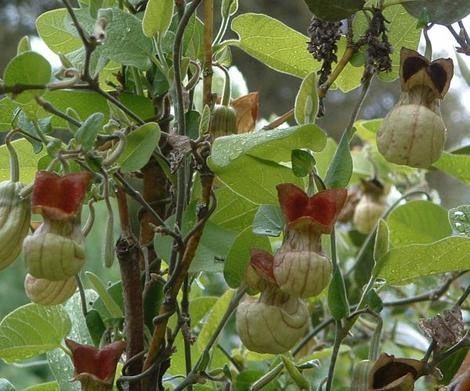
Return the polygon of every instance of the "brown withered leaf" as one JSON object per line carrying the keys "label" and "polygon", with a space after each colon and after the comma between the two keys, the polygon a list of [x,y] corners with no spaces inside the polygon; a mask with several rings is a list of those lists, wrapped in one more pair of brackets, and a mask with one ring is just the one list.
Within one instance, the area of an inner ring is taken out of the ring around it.
{"label": "brown withered leaf", "polygon": [[458,342],[463,337],[464,325],[461,311],[459,307],[455,306],[451,310],[447,310],[433,318],[420,321],[420,326],[427,336],[435,340],[437,344],[440,348],[450,346]]}
{"label": "brown withered leaf", "polygon": [[249,132],[255,129],[255,127],[258,115],[259,103],[259,92],[253,92],[246,95],[240,97],[236,99],[231,102],[231,106],[235,109],[236,113],[237,123],[237,134]]}

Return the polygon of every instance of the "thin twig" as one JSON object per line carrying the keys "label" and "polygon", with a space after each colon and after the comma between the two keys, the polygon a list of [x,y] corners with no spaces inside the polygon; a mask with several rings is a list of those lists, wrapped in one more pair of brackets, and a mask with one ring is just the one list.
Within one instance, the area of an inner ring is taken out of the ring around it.
{"label": "thin twig", "polygon": [[282,115],[263,127],[262,129],[265,130],[270,130],[275,129],[292,118],[294,117],[294,109],[292,109]]}
{"label": "thin twig", "polygon": [[84,288],[80,278],[78,274],[75,275],[75,280],[78,288],[80,297],[81,305],[82,312],[85,319],[86,319],[88,313],[87,308],[87,302]]}

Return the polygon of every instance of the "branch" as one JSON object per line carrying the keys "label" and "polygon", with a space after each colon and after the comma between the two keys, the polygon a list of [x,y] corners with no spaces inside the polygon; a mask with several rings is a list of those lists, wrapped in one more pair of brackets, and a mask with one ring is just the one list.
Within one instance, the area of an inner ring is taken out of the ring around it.
{"label": "branch", "polygon": [[[149,351],[144,364],[144,370],[148,369],[154,363],[164,344],[167,325],[169,317],[174,313],[175,304],[178,293],[182,285],[198,245],[200,237],[202,234],[202,228],[196,244],[189,242],[185,249],[180,263],[174,272],[178,274],[174,282],[171,286],[165,286],[165,298],[160,308],[158,320],[152,338],[149,345]],[[185,30],[190,18],[195,11],[202,0],[193,0],[187,9],[180,21],[175,37],[174,52],[175,84],[177,104],[176,108],[178,128],[178,134],[184,134],[185,130],[184,111],[184,106],[180,70],[182,40]],[[177,218],[180,217],[179,226],[181,226],[182,214],[184,206],[185,174],[182,171],[183,167],[178,170],[178,188],[177,209]],[[177,253],[173,249],[172,256],[174,262]]]}
{"label": "branch", "polygon": [[294,117],[294,109],[292,109],[282,115],[263,127],[262,129],[265,130],[271,130],[275,129],[279,126],[288,121],[292,118]]}
{"label": "branch", "polygon": [[214,22],[213,19],[214,7],[213,0],[204,0],[204,53],[203,76],[203,97],[204,105],[212,106],[212,78],[213,74],[212,65],[212,48],[213,26]]}
{"label": "branch", "polygon": [[175,387],[174,391],[180,391],[187,387],[196,382],[200,375],[205,369],[204,361],[205,361],[223,329],[231,316],[233,312],[237,307],[241,299],[246,293],[246,288],[239,288],[238,290],[230,302],[222,318],[217,326],[216,330],[212,333],[211,337],[200,356],[195,366],[182,383]]}
{"label": "branch", "polygon": [[342,58],[340,60],[337,64],[332,73],[329,75],[327,80],[323,84],[318,87],[318,97],[321,98],[325,97],[328,91],[332,84],[333,84],[344,69],[356,51],[355,47],[348,47],[343,54]]}

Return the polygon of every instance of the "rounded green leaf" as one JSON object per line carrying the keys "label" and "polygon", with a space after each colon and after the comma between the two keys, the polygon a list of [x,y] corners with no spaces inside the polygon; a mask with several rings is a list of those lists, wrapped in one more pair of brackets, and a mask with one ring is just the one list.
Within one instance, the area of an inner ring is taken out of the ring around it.
{"label": "rounded green leaf", "polygon": [[143,25],[143,31],[146,36],[151,38],[157,34],[160,36],[164,35],[170,26],[173,14],[174,6],[174,0],[149,0],[146,7],[142,23]]}
{"label": "rounded green leaf", "polygon": [[339,21],[348,17],[354,13],[362,8],[364,4],[364,0],[337,0],[333,1],[329,0],[305,0],[305,2],[314,15],[323,20],[330,21],[330,22]]}
{"label": "rounded green leaf", "polygon": [[65,21],[68,16],[68,12],[64,7],[46,12],[40,15],[36,21],[36,27],[40,37],[53,52],[58,53],[67,54],[82,47],[82,43],[77,33],[75,36],[70,30],[66,28]]}
{"label": "rounded green leaf", "polygon": [[69,317],[62,306],[53,306],[47,307],[31,303],[18,308],[6,316],[0,323],[0,358],[6,362],[10,363],[24,360],[52,350],[58,348],[63,338],[67,336],[71,329],[71,322]]}
{"label": "rounded green leaf", "polygon": [[418,19],[423,11],[426,10],[431,22],[439,24],[448,25],[452,24],[466,17],[470,12],[470,2],[467,0],[418,0],[416,1],[403,3],[403,5],[408,12]]}
{"label": "rounded green leaf", "polygon": [[378,277],[385,279],[389,285],[401,285],[410,283],[419,278],[448,272],[461,271],[470,269],[470,238],[457,236],[445,238],[430,244],[415,244],[392,249],[381,260],[378,272]]}
{"label": "rounded green leaf", "polygon": [[[21,54],[13,58],[6,67],[4,73],[4,82],[6,86],[12,86],[20,84],[25,85],[41,86],[49,83],[52,72],[51,66],[45,58],[36,52],[29,51]],[[19,95],[13,96],[15,100],[21,103],[25,103],[35,98],[34,96],[39,95],[41,90],[37,90],[32,90],[20,93]]]}
{"label": "rounded green leaf", "polygon": [[269,239],[265,236],[261,236],[255,235],[252,231],[252,226],[248,227],[238,235],[228,254],[227,258],[224,264],[224,276],[227,283],[230,287],[235,288],[239,286],[244,277],[245,270],[250,258],[250,252],[253,248],[271,251],[271,247]]}
{"label": "rounded green leaf", "polygon": [[392,211],[387,220],[390,232],[390,247],[400,247],[412,244],[428,244],[444,238],[452,234],[452,230],[449,223],[447,210],[438,205],[429,201],[419,200],[415,200],[407,203],[398,207]]}
{"label": "rounded green leaf", "polygon": [[160,137],[160,128],[158,124],[152,122],[141,126],[129,134],[126,147],[118,161],[121,166],[121,170],[125,173],[136,171],[143,167],[149,160],[152,154],[158,146],[158,144]]}

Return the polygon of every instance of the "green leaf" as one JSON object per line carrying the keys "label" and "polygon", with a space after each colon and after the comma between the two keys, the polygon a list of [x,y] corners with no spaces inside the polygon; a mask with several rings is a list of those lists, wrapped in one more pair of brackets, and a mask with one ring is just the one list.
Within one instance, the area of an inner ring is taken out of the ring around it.
{"label": "green leaf", "polygon": [[136,171],[143,167],[149,160],[152,154],[158,146],[161,132],[158,124],[153,122],[143,125],[131,132],[127,138],[127,144],[124,151],[118,160],[122,171],[125,173]]}
{"label": "green leaf", "polygon": [[265,236],[255,235],[252,231],[252,227],[248,227],[240,233],[236,238],[234,243],[229,252],[226,260],[224,264],[224,277],[227,283],[230,287],[235,288],[239,286],[244,277],[246,267],[250,259],[250,253],[251,249],[260,249],[268,251],[271,251],[271,247],[269,239]]}
{"label": "green leaf", "polygon": [[[74,372],[74,367],[69,356],[61,349],[57,349],[46,354],[51,371],[58,383],[60,391],[80,391],[81,389],[79,382],[71,382]],[[87,328],[86,321],[83,315],[81,304],[80,292],[76,292],[67,302],[64,307],[65,311],[69,314],[72,323],[72,327],[68,337],[78,343],[85,344],[93,344]],[[86,301],[89,302],[96,300],[97,294],[92,290],[87,289],[85,292]]]}
{"label": "green leaf", "polygon": [[335,268],[337,269],[333,272],[333,276],[328,289],[328,307],[332,315],[335,320],[341,320],[349,314],[349,304],[348,300],[344,281],[343,277],[339,268]]}
{"label": "green leaf", "polygon": [[169,27],[172,19],[174,7],[174,0],[149,0],[146,7],[142,23],[143,27],[143,31],[146,36],[151,38],[157,34],[161,37],[165,34]]}
{"label": "green leaf", "polygon": [[458,179],[464,183],[470,186],[470,156],[443,152],[440,158],[433,166],[443,172]]}
{"label": "green leaf", "polygon": [[327,0],[304,0],[307,5],[312,13],[319,18],[323,20],[332,22],[339,21],[348,17],[358,10],[362,9],[364,4],[364,0],[337,0],[333,1]]}
{"label": "green leaf", "polygon": [[123,312],[119,306],[108,292],[104,284],[98,276],[90,271],[86,271],[85,274],[91,284],[98,294],[106,308],[109,312],[112,317],[117,318],[123,318]]}
{"label": "green leaf", "polygon": [[192,323],[195,327],[202,321],[205,316],[214,306],[218,299],[218,297],[212,296],[201,296],[193,299],[190,303],[190,314]]}
{"label": "green leaf", "polygon": [[82,47],[82,43],[78,35],[74,34],[65,27],[65,20],[68,16],[68,11],[64,8],[60,8],[43,13],[36,19],[36,26],[39,36],[53,52],[67,54]]}
{"label": "green leaf", "polygon": [[[307,50],[308,37],[294,30],[277,20],[262,14],[247,13],[237,16],[232,23],[232,28],[239,36],[239,41],[231,42],[232,45],[236,46],[274,70],[292,75],[303,79],[311,73],[320,70],[321,63],[314,60]],[[342,92],[347,92],[359,86],[363,70],[348,64],[337,80],[335,84]],[[338,59],[346,49],[347,42],[343,36],[338,43]]]}
{"label": "green leaf", "polygon": [[59,385],[57,381],[51,381],[53,382],[49,382],[40,384],[25,388],[23,391],[60,391]]}
{"label": "green leaf", "polygon": [[[20,181],[24,183],[29,183],[34,180],[40,158],[46,154],[44,152],[34,155],[32,146],[26,139],[20,139],[12,142],[12,144],[16,151],[19,159],[20,171]],[[9,156],[8,151],[5,145],[1,145],[0,148],[0,181],[6,180],[10,180]]]}
{"label": "green leaf", "polygon": [[298,149],[292,150],[291,158],[292,166],[292,170],[295,176],[299,177],[303,177],[307,176],[314,170],[316,163],[315,159],[309,151]]}
{"label": "green leaf", "polygon": [[[7,86],[13,86],[17,84],[34,85],[44,85],[50,82],[52,71],[50,63],[42,56],[35,52],[29,51],[30,52],[25,52],[13,58],[7,65],[4,72],[4,84]],[[29,90],[12,97],[17,101],[21,103],[25,103],[33,99],[37,95],[41,95],[43,91],[39,89],[40,90]]]}
{"label": "green leaf", "polygon": [[393,210],[390,214],[387,220],[390,232],[390,244],[392,248],[405,246],[411,244],[428,244],[444,238],[452,234],[452,230],[449,223],[447,210],[429,201],[419,200],[415,200],[402,205]]}
{"label": "green leaf", "polygon": [[301,185],[301,180],[294,176],[291,170],[278,163],[290,161],[292,149],[301,148],[308,148],[315,151],[321,150],[325,146],[326,138],[322,130],[314,125],[307,125],[303,126],[235,135],[217,138],[214,142],[211,156],[208,160],[209,166],[222,182],[226,184],[231,190],[257,204],[277,204],[276,184],[288,182]]}
{"label": "green leaf", "polygon": [[82,124],[78,129],[75,135],[75,139],[80,143],[85,151],[91,150],[98,134],[103,127],[104,118],[104,114],[98,112],[93,114],[85,120]]}
{"label": "green leaf", "polygon": [[142,22],[137,16],[133,15],[116,8],[110,9],[101,9],[98,16],[105,18],[108,23],[106,30],[106,38],[100,48],[102,55],[120,64],[130,66],[134,66],[142,70],[146,70],[150,68],[151,64],[150,58],[155,55],[152,40],[144,35],[142,28]]}
{"label": "green leaf", "polygon": [[87,311],[86,321],[87,327],[94,345],[99,346],[103,335],[106,330],[106,327],[98,311],[93,309]]}
{"label": "green leaf", "polygon": [[378,119],[366,120],[359,120],[354,123],[355,133],[358,137],[364,141],[366,141],[374,146],[376,143],[376,135],[378,130],[383,122],[383,118]]}
{"label": "green leaf", "polygon": [[0,378],[0,391],[15,391],[15,387],[6,379],[4,378]]}
{"label": "green leaf", "polygon": [[[315,151],[322,150],[326,142],[326,137],[323,131],[318,127],[314,125],[305,125],[281,129],[277,129],[266,131],[257,131],[252,133],[248,133],[217,138],[214,143],[213,149],[210,160],[212,166],[217,167],[224,168],[228,166],[235,160],[246,155],[262,159],[270,159],[277,162],[282,161],[289,161],[291,156],[291,151],[302,144],[302,147],[309,148]],[[275,156],[270,156],[270,152],[276,152]]]}
{"label": "green leaf", "polygon": [[[96,310],[107,327],[108,326],[114,324],[116,320],[120,320],[123,318],[116,318],[112,316],[101,297],[97,297],[93,304],[92,308]],[[120,280],[108,286],[106,290],[113,300],[120,308],[123,313],[124,309],[122,290],[122,283]]]}
{"label": "green leaf", "polygon": [[17,55],[19,55],[25,52],[30,51],[32,51],[29,37],[26,35],[22,37],[18,43],[17,48]]}
{"label": "green leaf", "polygon": [[450,209],[448,213],[450,223],[453,229],[459,233],[470,237],[470,205],[463,205],[458,207]]}
{"label": "green leaf", "polygon": [[456,56],[462,78],[464,79],[468,86],[470,86],[470,69],[467,65],[463,57],[460,55],[456,53]]}
{"label": "green leaf", "polygon": [[365,302],[368,307],[373,311],[377,313],[380,313],[383,309],[384,305],[382,300],[375,289],[371,288],[367,293],[365,297]]}
{"label": "green leaf", "polygon": [[235,193],[226,186],[221,186],[215,190],[218,202],[218,206],[210,219],[210,221],[223,228],[239,233],[252,224],[258,205]]}
{"label": "green leaf", "polygon": [[228,289],[217,301],[209,314],[207,319],[202,328],[197,339],[196,344],[199,350],[203,351],[208,342],[212,337],[216,329],[227,309],[233,296],[236,290]]}
{"label": "green leaf", "polygon": [[7,363],[11,363],[24,360],[52,350],[57,348],[65,336],[67,336],[71,328],[71,321],[67,314],[61,306],[54,306],[46,307],[31,303],[16,309],[5,317],[0,324],[0,358]]}
{"label": "green leaf", "polygon": [[238,0],[222,0],[221,9],[221,15],[223,18],[227,18],[233,15],[237,12],[239,4],[238,5]]}
{"label": "green leaf", "polygon": [[316,71],[313,71],[304,78],[302,82],[296,97],[295,104],[294,113],[296,121],[299,125],[311,123],[314,123],[318,112],[319,103],[318,99],[317,88]]}
{"label": "green leaf", "polygon": [[422,277],[456,271],[462,271],[470,268],[470,238],[464,237],[449,237],[430,244],[415,244],[392,249],[380,260],[381,267],[378,271],[378,277],[385,279],[389,285],[401,285],[413,282],[415,280]]}
{"label": "green leaf", "polygon": [[[194,273],[203,271],[215,273],[223,270],[224,261],[235,239],[236,233],[230,230],[221,227],[210,221],[207,222],[196,253],[190,267],[190,272]],[[183,217],[182,231],[184,235],[188,234],[191,229],[197,224],[197,202],[192,202],[185,211]],[[162,258],[168,261],[170,257],[173,241],[171,237],[167,236],[161,237],[159,236],[154,239],[154,244],[157,251]],[[175,217],[174,215],[166,220],[167,226],[173,227],[175,223]]]}
{"label": "green leaf", "polygon": [[279,206],[270,204],[265,204],[259,206],[253,221],[253,225],[252,230],[254,234],[260,235],[264,235],[277,237],[281,234],[283,229],[284,223],[282,212]]}
{"label": "green leaf", "polygon": [[327,188],[345,188],[348,184],[353,172],[353,166],[352,159],[349,147],[349,140],[347,136],[343,135],[336,150],[336,152],[326,174],[325,180],[324,181]]}
{"label": "green leaf", "polygon": [[377,225],[377,232],[375,238],[375,240],[373,256],[376,263],[389,251],[389,228],[386,221],[380,218]]}
{"label": "green leaf", "polygon": [[439,379],[439,383],[444,385],[448,385],[452,380],[458,371],[462,364],[469,350],[468,348],[464,348],[456,351],[455,353],[444,359],[440,362],[438,368],[441,372],[443,376],[442,379]]}
{"label": "green leaf", "polygon": [[282,354],[281,358],[287,371],[290,377],[298,387],[301,390],[310,390],[310,388],[309,381],[305,378],[292,361],[283,355]]}
{"label": "green leaf", "polygon": [[417,1],[403,3],[403,5],[410,14],[417,18],[419,17],[424,8],[426,9],[432,22],[437,24],[450,25],[464,18],[470,13],[470,3],[466,0],[415,0]]}
{"label": "green leaf", "polygon": [[[49,91],[45,93],[44,98],[52,104],[58,109],[65,112],[68,107],[73,108],[81,118],[87,118],[97,112],[104,113],[106,122],[109,119],[110,113],[107,100],[97,93],[88,91],[60,90],[56,91]],[[150,118],[155,116],[153,105],[150,99],[140,96],[124,93],[119,96],[119,100],[128,108],[143,118]],[[54,126],[67,126],[67,122],[54,116],[53,123]],[[39,117],[48,116],[51,114],[39,111]]]}

